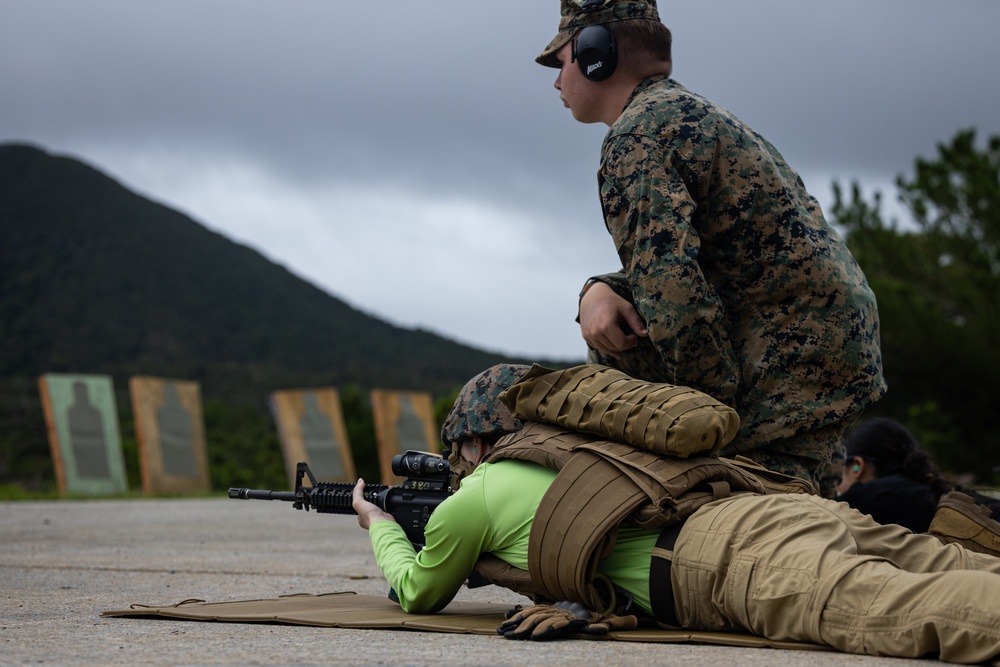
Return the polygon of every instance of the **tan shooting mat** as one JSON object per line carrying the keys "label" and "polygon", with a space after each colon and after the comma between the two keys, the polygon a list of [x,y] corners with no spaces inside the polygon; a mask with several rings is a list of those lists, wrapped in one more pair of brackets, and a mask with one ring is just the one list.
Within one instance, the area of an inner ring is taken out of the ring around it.
{"label": "tan shooting mat", "polygon": [[[510,605],[502,604],[454,601],[441,612],[434,614],[407,614],[395,603],[386,598],[349,592],[314,595],[304,594],[284,596],[278,598],[209,603],[201,600],[187,600],[168,606],[132,604],[129,609],[106,611],[101,615],[111,617],[150,617],[188,620],[251,623],[272,623],[358,629],[405,629],[418,631],[494,635]],[[792,642],[776,642],[749,635],[650,628],[641,628],[637,630],[614,632],[600,638],[580,634],[572,636],[579,638],[659,643],[681,643],[688,642],[729,646],[819,650],[829,650],[817,645]]]}

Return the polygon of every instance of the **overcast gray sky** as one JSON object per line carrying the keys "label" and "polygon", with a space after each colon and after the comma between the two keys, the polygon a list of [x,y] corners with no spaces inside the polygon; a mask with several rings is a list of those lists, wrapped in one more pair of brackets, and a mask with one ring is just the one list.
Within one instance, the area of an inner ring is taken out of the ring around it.
{"label": "overcast gray sky", "polygon": [[[619,268],[600,216],[595,175],[605,126],[576,124],[551,87],[556,73],[532,61],[557,30],[558,0],[475,1],[213,0],[0,0],[0,142],[25,141],[83,160],[139,191],[248,246],[362,310],[401,326],[419,326],[483,349],[537,357],[582,358],[584,349],[575,320],[577,293],[587,276]],[[976,127],[981,138],[1000,133],[1000,3],[995,0],[693,0],[660,4],[661,17],[674,33],[674,79],[729,109],[773,141],[828,210],[834,179],[880,190],[891,204],[896,174],[910,174],[916,156],[930,157],[960,129]]]}

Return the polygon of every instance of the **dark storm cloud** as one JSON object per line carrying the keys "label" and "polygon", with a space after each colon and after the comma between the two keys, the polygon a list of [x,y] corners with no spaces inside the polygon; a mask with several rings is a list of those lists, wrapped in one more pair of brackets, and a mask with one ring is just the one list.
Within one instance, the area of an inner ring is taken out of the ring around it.
{"label": "dark storm cloud", "polygon": [[[128,0],[2,0],[0,16],[0,141],[34,141],[55,152],[76,155],[264,251],[273,250],[291,269],[306,261],[292,246],[279,250],[263,219],[256,228],[239,200],[258,202],[256,209],[302,207],[301,218],[322,227],[350,224],[338,217],[321,219],[323,191],[382,193],[415,209],[413,219],[451,220],[459,209],[485,226],[502,214],[519,220],[497,243],[534,244],[558,273],[558,290],[538,298],[564,300],[550,329],[574,340],[543,346],[579,352],[572,321],[575,291],[588,274],[613,268],[613,250],[601,224],[594,179],[604,127],[575,124],[551,86],[556,73],[532,62],[557,29],[557,0],[390,2],[187,0],[157,3]],[[829,202],[832,179],[883,186],[960,129],[977,126],[981,135],[1000,133],[1000,93],[994,70],[1000,59],[1000,4],[990,0],[850,0],[833,3],[797,0],[703,0],[660,4],[661,18],[674,31],[675,79],[735,112],[781,149],[823,203]],[[424,315],[396,313],[397,307],[301,268],[311,278],[392,318],[452,331],[448,312],[438,310],[429,293]],[[456,217],[429,245],[447,254],[461,224]],[[458,331],[457,335],[507,348],[494,331]],[[385,267],[387,283],[403,282]],[[346,198],[334,203],[356,209]]]}

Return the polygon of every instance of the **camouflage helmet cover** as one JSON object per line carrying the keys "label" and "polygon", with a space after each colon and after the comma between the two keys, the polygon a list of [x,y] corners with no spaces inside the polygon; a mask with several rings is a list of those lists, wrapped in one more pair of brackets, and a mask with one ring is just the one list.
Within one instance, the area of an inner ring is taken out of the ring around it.
{"label": "camouflage helmet cover", "polygon": [[577,31],[586,26],[605,24],[630,19],[644,19],[660,21],[655,0],[636,1],[632,0],[561,0],[561,17],[558,33],[536,59],[537,63],[547,67],[559,68],[560,64],[556,57],[556,53],[573,38]]}
{"label": "camouflage helmet cover", "polygon": [[532,368],[526,365],[498,364],[475,376],[461,390],[442,427],[441,437],[446,449],[451,449],[465,439],[476,437],[501,436],[518,430],[521,426],[521,422],[512,416],[499,398],[500,394],[519,380]]}

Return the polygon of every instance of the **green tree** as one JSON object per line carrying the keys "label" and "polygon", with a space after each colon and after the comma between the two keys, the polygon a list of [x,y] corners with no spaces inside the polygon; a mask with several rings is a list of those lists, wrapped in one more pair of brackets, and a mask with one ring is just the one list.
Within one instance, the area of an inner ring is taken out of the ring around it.
{"label": "green tree", "polygon": [[277,433],[271,416],[264,405],[230,403],[217,399],[206,399],[203,405],[207,454],[212,487],[216,491],[224,491],[230,487],[244,487],[270,489],[287,489],[289,485]]}
{"label": "green tree", "polygon": [[357,384],[350,384],[340,390],[340,397],[345,424],[357,474],[365,480],[375,483],[379,481],[379,465],[372,409],[368,393]]}
{"label": "green tree", "polygon": [[977,148],[974,129],[959,132],[949,144],[939,144],[936,159],[917,158],[913,177],[896,177],[900,201],[912,212],[914,225],[903,229],[896,220],[887,224],[882,216],[880,193],[868,203],[854,183],[848,200],[839,184],[834,184],[833,218],[846,232],[848,242],[878,298],[884,367],[890,392],[871,412],[891,416],[909,425],[942,466],[956,473],[973,473],[979,481],[992,481],[995,466],[1000,465],[1000,424],[994,415],[1000,388],[1000,352],[994,340],[1000,328],[1000,135],[990,138],[983,149]]}
{"label": "green tree", "polygon": [[434,402],[434,415],[437,428],[439,433],[454,405],[461,388],[458,388],[439,397]]}

